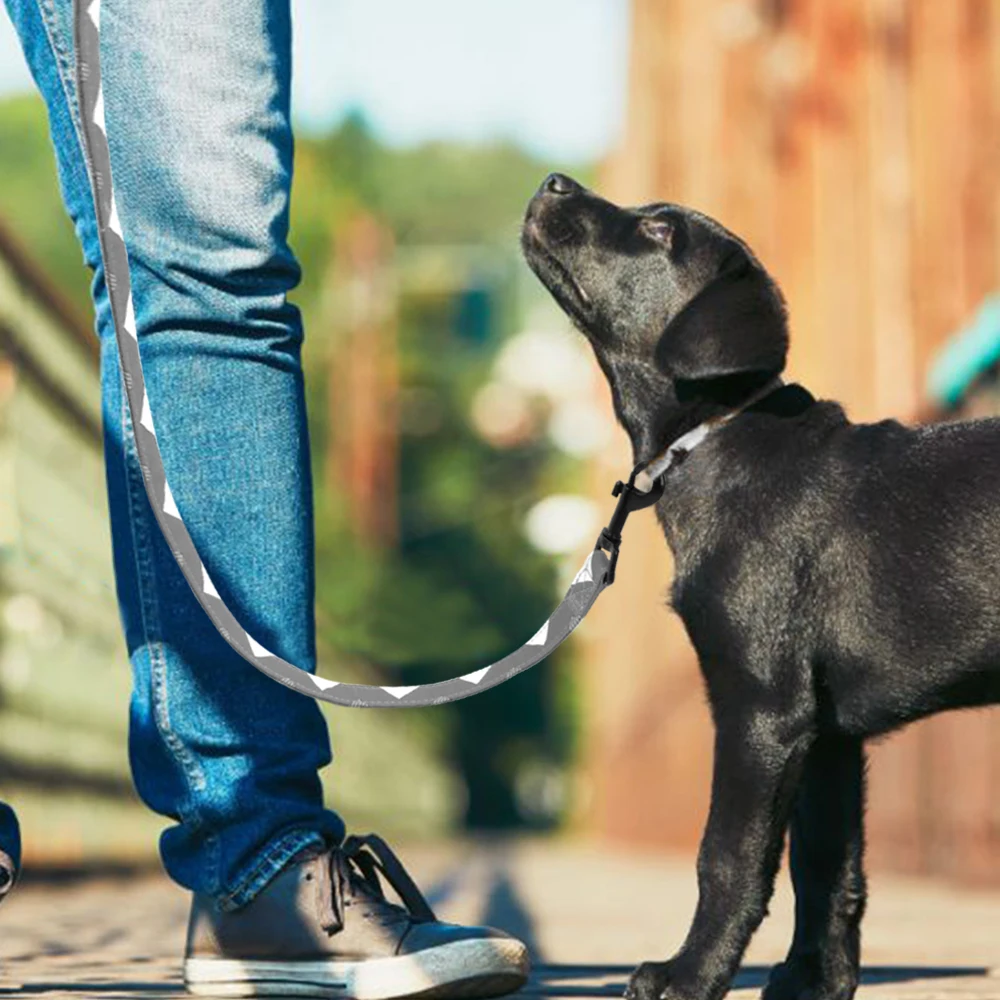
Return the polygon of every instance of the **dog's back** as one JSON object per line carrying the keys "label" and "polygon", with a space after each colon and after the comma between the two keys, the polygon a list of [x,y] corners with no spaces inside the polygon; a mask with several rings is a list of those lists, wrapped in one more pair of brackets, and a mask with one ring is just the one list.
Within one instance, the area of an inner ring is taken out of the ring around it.
{"label": "dog's back", "polygon": [[944,708],[993,702],[1000,698],[1000,419],[910,429],[894,421],[851,425],[837,405],[819,402],[792,420],[748,413],[679,469],[663,505],[663,522],[677,559],[673,599],[705,663],[726,659],[719,622],[730,621],[742,644],[768,650],[761,669],[781,669],[775,648],[808,669],[827,724],[847,732],[870,735]]}

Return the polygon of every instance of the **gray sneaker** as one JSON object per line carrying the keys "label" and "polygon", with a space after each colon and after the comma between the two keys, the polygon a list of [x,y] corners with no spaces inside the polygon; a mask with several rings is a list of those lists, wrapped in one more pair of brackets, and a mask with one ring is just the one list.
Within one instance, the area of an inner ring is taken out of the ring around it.
{"label": "gray sneaker", "polygon": [[[522,987],[530,969],[526,945],[496,929],[441,923],[390,848],[378,836],[349,837],[341,847],[313,852],[290,864],[248,905],[234,912],[220,912],[208,896],[195,895],[189,924],[184,970],[186,989],[195,994],[231,997],[274,995],[354,998],[361,1000],[408,997],[460,1000],[501,996]],[[404,905],[390,903],[382,890],[380,874],[394,890]]]}

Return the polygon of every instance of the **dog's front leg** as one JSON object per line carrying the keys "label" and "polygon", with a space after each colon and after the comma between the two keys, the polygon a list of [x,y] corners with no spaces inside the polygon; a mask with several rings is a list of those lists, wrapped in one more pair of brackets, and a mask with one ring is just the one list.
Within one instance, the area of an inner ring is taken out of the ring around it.
{"label": "dog's front leg", "polygon": [[786,960],[773,970],[763,1000],[851,1000],[858,984],[860,960],[860,925],[866,900],[863,854],[864,757],[861,739],[826,735],[819,738],[808,754],[790,825],[790,861],[796,899],[796,921],[794,939]]}
{"label": "dog's front leg", "polygon": [[699,901],[691,928],[682,948],[667,962],[646,962],[634,972],[625,995],[633,1000],[716,1000],[727,992],[751,937],[766,913],[782,851],[784,834],[803,764],[812,736],[803,725],[790,732],[782,714],[760,711],[749,714],[740,712],[737,725],[720,722],[717,729],[711,807],[698,858]]}

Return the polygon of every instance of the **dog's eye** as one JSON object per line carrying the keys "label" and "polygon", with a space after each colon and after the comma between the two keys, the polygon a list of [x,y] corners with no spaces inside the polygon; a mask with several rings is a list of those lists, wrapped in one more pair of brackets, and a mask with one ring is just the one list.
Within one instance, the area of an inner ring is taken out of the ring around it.
{"label": "dog's eye", "polygon": [[672,250],[676,231],[676,227],[672,219],[665,216],[649,216],[640,219],[640,229],[643,234],[668,248]]}

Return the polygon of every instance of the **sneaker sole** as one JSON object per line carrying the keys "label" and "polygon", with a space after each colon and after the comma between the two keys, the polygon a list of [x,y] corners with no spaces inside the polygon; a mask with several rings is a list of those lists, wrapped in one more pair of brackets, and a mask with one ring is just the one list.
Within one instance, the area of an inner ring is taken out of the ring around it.
{"label": "sneaker sole", "polygon": [[349,998],[353,1000],[387,1000],[391,998],[418,997],[427,1000],[474,1000],[501,996],[518,990],[527,981],[530,965],[526,947],[517,939],[483,938],[454,942],[407,955],[350,962],[342,961],[275,961],[210,958],[187,958],[184,964],[184,978],[188,993],[219,997],[296,996]]}

